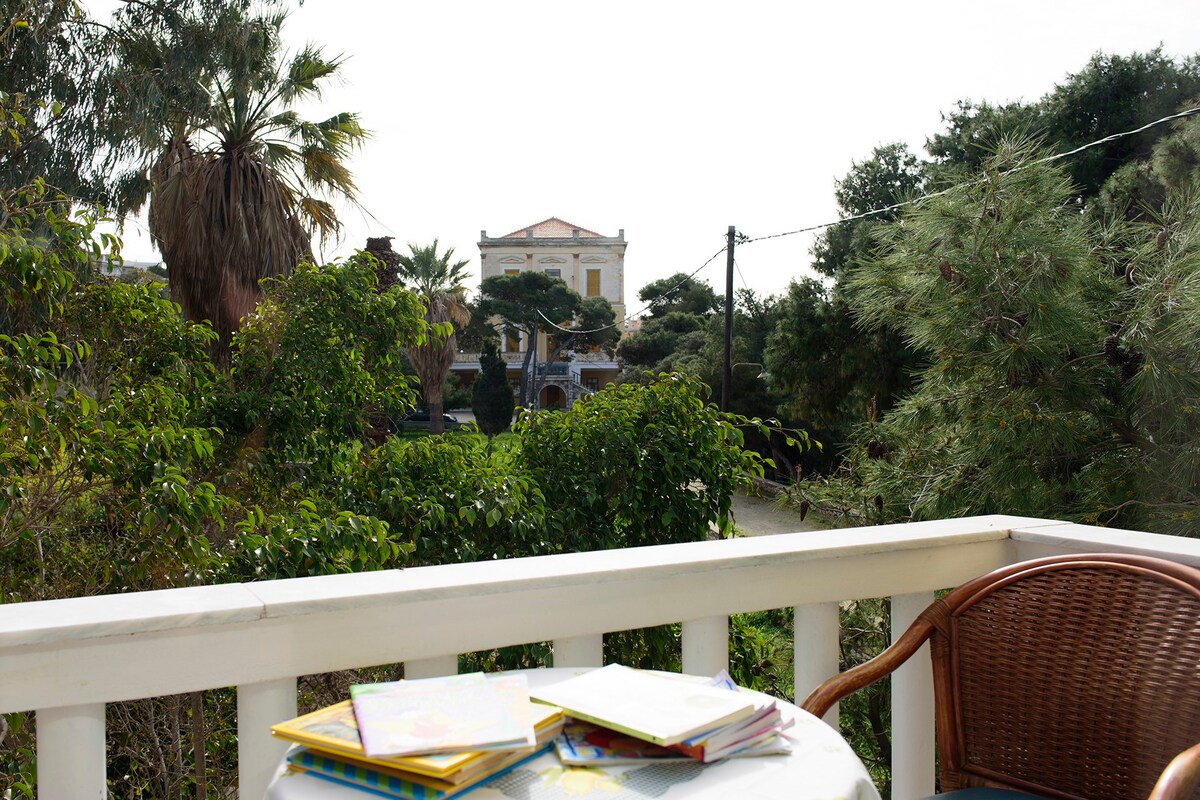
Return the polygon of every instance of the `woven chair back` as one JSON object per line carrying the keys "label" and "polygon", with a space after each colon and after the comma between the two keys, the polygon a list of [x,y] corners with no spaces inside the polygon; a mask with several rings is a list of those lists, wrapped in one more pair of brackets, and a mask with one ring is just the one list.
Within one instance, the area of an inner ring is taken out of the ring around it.
{"label": "woven chair back", "polygon": [[1200,741],[1200,570],[1153,558],[1113,554],[1046,559],[1013,566],[963,585],[926,612],[936,630],[931,639],[937,700],[941,791],[974,786],[1001,786],[1052,797],[1097,800],[1145,800],[1161,771],[1175,755]]}

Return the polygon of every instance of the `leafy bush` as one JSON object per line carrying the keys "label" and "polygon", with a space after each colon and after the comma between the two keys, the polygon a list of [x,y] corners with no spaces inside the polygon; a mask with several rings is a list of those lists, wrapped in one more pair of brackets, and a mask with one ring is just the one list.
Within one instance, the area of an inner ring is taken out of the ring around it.
{"label": "leafy bush", "polygon": [[569,412],[560,414],[523,413],[517,423],[521,460],[547,497],[572,499],[547,520],[558,550],[567,552],[701,540],[707,537],[711,525],[725,535],[732,531],[729,513],[733,490],[762,475],[764,465],[759,455],[743,450],[742,423],[762,427],[758,422],[727,416],[705,400],[703,386],[697,378],[676,373],[661,375],[644,386],[628,384],[606,389],[575,404]]}

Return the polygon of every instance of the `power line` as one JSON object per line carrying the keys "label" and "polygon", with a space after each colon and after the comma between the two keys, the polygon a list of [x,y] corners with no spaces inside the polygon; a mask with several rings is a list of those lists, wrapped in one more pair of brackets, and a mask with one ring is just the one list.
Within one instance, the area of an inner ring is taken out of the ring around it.
{"label": "power line", "polygon": [[[963,188],[979,184],[984,179],[976,179],[956,184],[941,190],[852,216],[778,233],[750,238],[738,231],[737,244],[746,244],[820,230],[840,224],[868,218],[918,204]],[[1153,121],[1131,130],[1115,133],[1065,152],[1041,158],[1007,171],[1003,174],[1010,174],[1039,164],[1048,163],[1075,155],[1086,150],[1118,139],[1137,134],[1164,123],[1200,114],[1200,107],[1194,107]],[[694,271],[658,298],[639,310],[610,325],[590,330],[580,330],[564,328],[551,320],[539,309],[538,314],[551,328],[566,333],[587,334],[601,332],[625,323],[648,310],[680,288],[727,249],[723,246]],[[747,290],[748,285],[738,266],[738,274]]]}
{"label": "power line", "polygon": [[[819,230],[843,223],[867,218],[890,212],[947,194],[958,189],[979,184],[983,179],[977,179],[956,184],[945,189],[834,221],[817,224],[790,231],[750,238],[739,242],[745,244],[800,234]],[[1118,139],[1137,134],[1164,123],[1193,116],[1200,114],[1200,107],[1194,107],[1153,121],[1134,129],[1112,134],[1062,153],[1047,156],[1009,170],[1003,174],[1008,174],[1040,164],[1048,163],[1075,155],[1086,150]]]}
{"label": "power line", "polygon": [[623,319],[597,329],[583,330],[564,328],[548,318],[542,310],[538,308],[538,315],[552,328],[566,333],[577,334],[588,334],[601,332],[622,325],[667,299],[672,293],[681,288],[696,275],[709,265],[712,261],[725,252],[726,248],[722,246],[699,267],[661,295],[633,314],[627,315]]}
{"label": "power line", "polygon": [[735,257],[734,265],[738,276],[742,283],[743,287],[746,291],[752,291],[747,282],[743,274],[740,269],[740,266],[737,262]]}

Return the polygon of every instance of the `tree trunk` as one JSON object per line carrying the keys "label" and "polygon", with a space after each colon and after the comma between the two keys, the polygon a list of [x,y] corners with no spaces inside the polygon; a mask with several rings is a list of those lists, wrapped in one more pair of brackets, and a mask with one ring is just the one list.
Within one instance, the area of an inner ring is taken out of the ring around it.
{"label": "tree trunk", "polygon": [[431,434],[438,435],[443,434],[445,429],[443,415],[444,398],[440,390],[436,393],[439,395],[436,400],[431,397],[427,398],[430,417]]}
{"label": "tree trunk", "polygon": [[522,367],[520,395],[520,404],[523,408],[536,404],[536,396],[530,399],[530,392],[533,387],[536,365],[537,328],[535,327],[532,334],[528,334],[528,340],[526,355]]}
{"label": "tree trunk", "polygon": [[196,800],[207,800],[206,735],[202,692],[192,692],[191,697],[191,710],[193,754],[196,784]]}

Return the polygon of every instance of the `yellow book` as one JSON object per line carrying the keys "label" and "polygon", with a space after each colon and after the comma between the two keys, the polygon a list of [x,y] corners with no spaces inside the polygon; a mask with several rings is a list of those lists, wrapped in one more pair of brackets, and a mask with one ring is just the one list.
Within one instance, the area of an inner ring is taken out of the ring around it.
{"label": "yellow book", "polygon": [[[270,731],[276,737],[360,763],[431,777],[450,784],[458,784],[491,765],[499,753],[482,751],[413,756],[388,756],[376,758],[368,757],[362,747],[351,701],[347,700],[273,726]],[[538,741],[548,741],[544,734],[561,728],[563,717],[562,709],[530,702],[533,724]]]}

